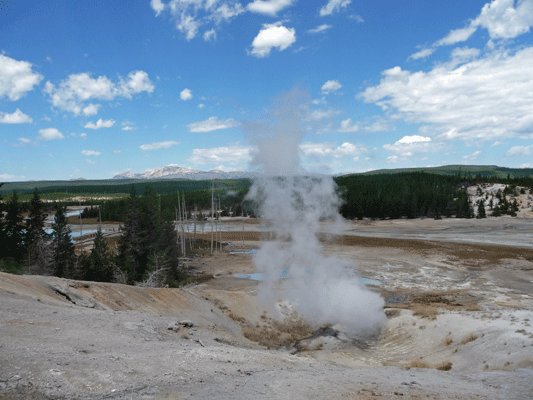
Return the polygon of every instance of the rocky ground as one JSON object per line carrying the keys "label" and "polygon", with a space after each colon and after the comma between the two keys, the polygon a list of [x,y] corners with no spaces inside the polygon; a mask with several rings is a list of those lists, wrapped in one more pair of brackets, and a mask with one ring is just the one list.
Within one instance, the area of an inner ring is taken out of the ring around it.
{"label": "rocky ground", "polygon": [[152,289],[113,284],[71,281],[52,277],[20,276],[0,273],[0,399],[176,399],[199,398],[241,399],[258,398],[287,399],[363,399],[367,398],[390,399],[533,399],[533,219],[502,217],[483,220],[404,220],[349,223],[334,235],[324,235],[324,252],[350,261],[359,276],[381,283],[368,286],[386,300],[387,325],[380,334],[369,338],[349,338],[334,326],[317,329],[300,320],[275,321],[256,304],[257,281],[234,276],[255,272],[251,250],[261,245],[260,239],[269,236],[264,230],[247,228],[244,234],[237,230],[222,235],[227,244],[219,254],[189,259],[187,265],[191,272],[212,274],[213,280],[179,289]]}

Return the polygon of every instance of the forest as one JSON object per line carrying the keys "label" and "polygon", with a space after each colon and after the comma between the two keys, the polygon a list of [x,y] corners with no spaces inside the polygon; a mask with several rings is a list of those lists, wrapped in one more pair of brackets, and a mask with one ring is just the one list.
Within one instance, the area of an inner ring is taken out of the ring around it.
{"label": "forest", "polygon": [[[245,198],[252,182],[245,180],[228,181],[227,187],[217,181],[217,189],[210,181],[190,182],[171,193],[160,192],[174,186],[168,181],[168,187],[144,181],[142,186],[130,184],[128,197],[109,200],[94,200],[88,203],[81,217],[121,223],[122,231],[116,251],[111,252],[108,243],[101,232],[97,232],[92,251],[76,255],[65,211],[67,202],[46,203],[42,201],[40,190],[35,187],[29,201],[21,201],[17,192],[4,196],[0,193],[0,270],[17,273],[43,274],[75,279],[175,287],[187,282],[188,277],[180,264],[181,253],[173,223],[179,210],[185,218],[203,220],[208,217],[213,198],[218,216],[258,216],[256,205]],[[465,174],[447,175],[422,172],[404,172],[404,173],[369,175],[358,174],[335,177],[338,194],[342,200],[339,211],[346,219],[449,218],[473,218],[477,207],[477,218],[486,218],[485,200],[493,218],[502,215],[516,216],[517,202],[508,199],[528,189],[533,191],[533,177],[503,177]],[[472,204],[466,191],[467,187],[487,183],[502,183],[506,185],[504,190],[482,199],[476,204]],[[45,220],[48,212],[54,212],[51,234],[45,231]]]}

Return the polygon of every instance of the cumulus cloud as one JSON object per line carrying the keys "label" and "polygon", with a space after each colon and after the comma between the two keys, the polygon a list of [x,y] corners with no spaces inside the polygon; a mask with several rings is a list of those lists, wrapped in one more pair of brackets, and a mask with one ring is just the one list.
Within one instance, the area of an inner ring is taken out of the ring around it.
{"label": "cumulus cloud", "polygon": [[[216,0],[172,0],[166,4],[162,3],[161,0],[151,0],[151,6],[158,17],[164,10],[169,10],[172,17],[175,21],[175,25],[178,30],[184,34],[187,40],[191,40],[197,36],[201,26],[213,23],[217,26],[223,22],[228,22],[245,11],[244,7],[239,2],[234,0],[221,2]],[[212,38],[212,34],[208,34],[208,38]],[[204,32],[204,40],[207,40],[205,34]]]}
{"label": "cumulus cloud", "polygon": [[319,33],[324,32],[328,29],[332,28],[332,26],[330,25],[324,24],[317,27],[318,28],[308,30],[309,33]]}
{"label": "cumulus cloud", "polygon": [[408,157],[415,154],[426,153],[431,153],[439,151],[442,151],[445,145],[443,142],[435,142],[430,138],[417,135],[405,136],[393,144],[386,144],[382,146],[386,150],[395,152],[397,156]]}
{"label": "cumulus cloud", "polygon": [[248,146],[243,146],[235,145],[233,146],[221,147],[206,149],[194,149],[189,161],[195,164],[208,164],[213,163],[217,164],[222,163],[236,164],[242,162],[249,162],[251,159],[252,148]]}
{"label": "cumulus cloud", "polygon": [[134,126],[134,123],[127,121],[123,121],[122,124],[123,127],[121,129],[126,131],[130,131],[135,130],[138,128]]}
{"label": "cumulus cloud", "polygon": [[335,91],[340,89],[342,86],[339,82],[338,80],[328,80],[321,88],[322,93],[324,94],[328,94]]}
{"label": "cumulus cloud", "polygon": [[491,40],[512,39],[530,31],[531,26],[533,26],[533,0],[518,0],[515,7],[515,0],[494,0],[483,6],[479,15],[474,19],[465,27],[451,30],[445,37],[436,41],[431,48],[423,49],[409,57],[411,59],[425,58],[434,52],[436,47],[442,46],[453,45],[468,40],[479,28],[483,28],[487,30]]}
{"label": "cumulus cloud", "polygon": [[26,143],[30,143],[30,140],[24,137],[19,137],[21,138],[16,139],[23,143],[28,144]]}
{"label": "cumulus cloud", "polygon": [[253,49],[251,54],[259,58],[263,58],[268,56],[273,48],[277,47],[280,52],[291,46],[296,41],[295,28],[287,28],[279,22],[272,24],[264,24],[263,27],[253,41],[252,44]]}
{"label": "cumulus cloud", "polygon": [[169,148],[175,145],[177,145],[181,142],[171,141],[165,141],[161,142],[153,142],[155,143],[141,145],[140,148],[144,151],[151,151],[160,149],[165,148]]}
{"label": "cumulus cloud", "polygon": [[60,82],[57,86],[48,81],[43,91],[49,95],[53,106],[72,113],[77,116],[82,113],[86,116],[94,115],[98,112],[99,104],[84,104],[91,99],[109,101],[119,97],[123,97],[131,99],[133,95],[143,92],[152,93],[155,87],[150,80],[147,73],[143,71],[134,71],[129,73],[126,79],[119,77],[119,81],[115,83],[105,76],[101,76],[93,79],[89,73],[72,74],[66,79]]}
{"label": "cumulus cloud", "polygon": [[433,54],[435,50],[435,48],[424,48],[419,51],[411,55],[408,59],[413,59],[418,60],[416,59],[426,58]]}
{"label": "cumulus cloud", "polygon": [[315,110],[310,113],[309,113],[308,117],[310,120],[317,121],[328,119],[340,113],[341,112],[333,109],[328,109],[326,110],[322,109],[318,109],[320,110]]}
{"label": "cumulus cloud", "polygon": [[264,14],[272,16],[276,16],[277,13],[283,9],[290,6],[295,0],[269,0],[265,1],[259,0],[255,0],[247,5],[247,9],[252,12],[257,13]]}
{"label": "cumulus cloud", "polygon": [[152,8],[156,13],[156,17],[160,15],[163,10],[165,9],[165,5],[163,4],[161,0],[151,0],[150,4]]}
{"label": "cumulus cloud", "polygon": [[186,125],[190,132],[208,132],[221,129],[225,129],[234,127],[238,126],[238,122],[231,118],[224,120],[219,120],[217,116],[213,116],[204,121],[197,122]]}
{"label": "cumulus cloud", "polygon": [[116,121],[112,119],[106,120],[99,119],[95,125],[93,122],[89,122],[83,127],[90,129],[110,128],[110,127],[114,126],[114,125]]}
{"label": "cumulus cloud", "polygon": [[94,151],[90,150],[82,150],[81,153],[86,156],[97,156],[101,154],[101,152]]}
{"label": "cumulus cloud", "polygon": [[359,145],[353,144],[345,141],[342,145],[335,147],[334,143],[302,143],[300,146],[300,150],[304,156],[311,157],[331,157],[338,158],[350,156],[355,157],[369,151],[367,149]]}
{"label": "cumulus cloud", "polygon": [[186,101],[192,99],[192,92],[190,89],[186,88],[180,92],[180,99],[184,101]]}
{"label": "cumulus cloud", "polygon": [[40,129],[38,139],[47,141],[49,140],[64,139],[63,135],[60,131],[55,128],[47,128],[45,129]]}
{"label": "cumulus cloud", "polygon": [[357,124],[352,124],[351,122],[351,118],[348,118],[348,119],[341,121],[341,125],[339,129],[337,130],[340,132],[357,132],[360,128],[361,127]]}
{"label": "cumulus cloud", "polygon": [[7,174],[0,174],[0,180],[3,181],[11,181],[27,179],[23,176],[18,176]]}
{"label": "cumulus cloud", "polygon": [[472,161],[476,160],[478,156],[483,152],[481,151],[475,151],[475,152],[469,155],[467,155],[463,156],[463,159],[466,160]]}
{"label": "cumulus cloud", "polygon": [[11,114],[5,113],[0,111],[0,123],[12,124],[31,123],[33,122],[33,119],[27,115],[21,112],[21,110],[17,108],[15,112]]}
{"label": "cumulus cloud", "polygon": [[319,14],[321,16],[325,16],[333,14],[333,13],[341,11],[341,9],[346,9],[346,8],[351,2],[351,0],[329,0],[327,4],[320,9]]}
{"label": "cumulus cloud", "polygon": [[26,61],[19,61],[1,54],[0,55],[0,99],[2,99],[5,95],[9,100],[14,101],[18,100],[40,83],[44,77],[38,73],[32,71],[32,64]]}
{"label": "cumulus cloud", "polygon": [[533,154],[533,145],[529,146],[515,146],[511,148],[506,152],[505,156],[508,157],[512,157],[522,155],[529,155]]}
{"label": "cumulus cloud", "polygon": [[211,41],[212,39],[215,40],[217,39],[216,31],[214,29],[210,29],[212,30],[205,31],[203,37],[205,41]]}
{"label": "cumulus cloud", "polygon": [[533,62],[533,47],[521,49],[515,52],[503,51],[491,53],[482,58],[473,60],[459,66],[449,63],[435,65],[432,70],[412,72],[396,67],[382,72],[382,78],[379,84],[368,88],[358,95],[368,102],[376,103],[396,118],[400,118],[408,122],[432,124],[431,130],[443,140],[494,140],[513,137],[530,137],[533,130],[533,69],[529,67]]}

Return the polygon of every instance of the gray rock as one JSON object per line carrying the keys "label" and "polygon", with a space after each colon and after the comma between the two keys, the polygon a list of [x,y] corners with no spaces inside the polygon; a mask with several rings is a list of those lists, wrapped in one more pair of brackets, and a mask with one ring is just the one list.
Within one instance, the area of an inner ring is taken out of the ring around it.
{"label": "gray rock", "polygon": [[192,321],[188,320],[181,320],[183,321],[179,321],[179,324],[187,328],[193,327],[194,325],[194,323]]}
{"label": "gray rock", "polygon": [[168,326],[167,330],[178,331],[180,328],[180,324],[177,322],[171,322]]}

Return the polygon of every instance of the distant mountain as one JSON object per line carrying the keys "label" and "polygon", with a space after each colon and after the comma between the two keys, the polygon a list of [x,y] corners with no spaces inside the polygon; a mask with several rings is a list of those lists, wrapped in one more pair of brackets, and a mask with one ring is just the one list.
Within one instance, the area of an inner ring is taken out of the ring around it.
{"label": "distant mountain", "polygon": [[85,181],[86,179],[82,177],[78,177],[80,178],[73,178],[69,180],[71,181]]}
{"label": "distant mountain", "polygon": [[240,170],[228,172],[218,170],[213,170],[207,171],[195,170],[183,167],[179,167],[174,165],[169,165],[162,168],[152,170],[142,173],[134,173],[128,172],[120,174],[114,176],[113,179],[178,179],[201,180],[226,179],[231,179],[252,178],[258,175]]}

